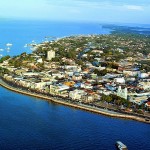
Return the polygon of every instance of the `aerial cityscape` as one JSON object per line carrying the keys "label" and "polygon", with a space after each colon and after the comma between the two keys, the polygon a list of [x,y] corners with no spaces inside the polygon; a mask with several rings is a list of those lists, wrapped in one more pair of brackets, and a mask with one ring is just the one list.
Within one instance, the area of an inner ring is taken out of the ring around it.
{"label": "aerial cityscape", "polygon": [[[150,117],[150,27],[147,14],[150,6],[148,1],[121,1],[117,0],[113,1],[83,0],[48,1],[44,0],[38,0],[36,4],[34,0],[15,3],[17,0],[13,0],[7,6],[7,2],[0,2],[2,6],[6,6],[14,11],[13,15],[9,12],[2,14],[0,29],[1,36],[0,41],[0,115],[2,120],[0,124],[0,149],[54,149],[118,149],[122,150],[129,149],[137,149],[145,150],[150,148],[147,144],[150,135],[149,131]],[[26,8],[26,14],[22,9]],[[3,8],[2,12],[7,12]],[[105,16],[100,14],[105,12]],[[112,17],[108,16],[112,12]],[[61,9],[60,13],[57,9]]]}

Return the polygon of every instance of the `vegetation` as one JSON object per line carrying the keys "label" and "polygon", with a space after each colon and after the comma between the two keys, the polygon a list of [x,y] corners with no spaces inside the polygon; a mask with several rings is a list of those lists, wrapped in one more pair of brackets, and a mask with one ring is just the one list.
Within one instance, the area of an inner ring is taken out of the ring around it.
{"label": "vegetation", "polygon": [[3,63],[4,61],[9,59],[11,57],[8,55],[6,56],[5,56],[0,59],[0,63]]}
{"label": "vegetation", "polygon": [[0,76],[2,76],[7,73],[8,75],[9,71],[9,70],[5,68],[0,67]]}
{"label": "vegetation", "polygon": [[144,61],[140,61],[141,67],[140,69],[143,70],[147,71],[145,72],[150,72],[150,67],[149,63],[150,65],[150,60],[146,60]]}
{"label": "vegetation", "polygon": [[113,94],[108,95],[104,95],[104,93],[101,98],[101,101],[105,101],[109,103],[112,103],[118,105],[118,106],[123,105],[127,107],[130,107],[131,106],[131,102],[130,102],[127,100],[118,96]]}
{"label": "vegetation", "polygon": [[[63,65],[80,65],[83,71],[85,68],[86,73],[80,74],[82,77],[83,83],[90,82],[93,88],[88,89],[88,93],[90,96],[92,89],[99,97],[101,96],[100,102],[98,98],[90,102],[91,103],[95,104],[99,102],[105,104],[105,103],[114,105],[118,107],[122,106],[126,108],[130,108],[134,105],[132,103],[125,99],[113,94],[107,95],[102,94],[97,91],[101,90],[102,93],[107,82],[111,84],[113,80],[112,78],[107,80],[98,80],[103,78],[107,73],[115,73],[119,76],[122,68],[128,67],[128,65],[133,67],[135,70],[137,65],[141,71],[150,71],[150,62],[147,58],[146,61],[140,61],[143,59],[148,57],[150,53],[149,49],[150,45],[150,39],[145,36],[140,36],[129,34],[115,34],[108,35],[102,35],[80,36],[73,36],[65,38],[60,39],[56,41],[43,43],[35,46],[35,51],[31,54],[26,54],[25,52],[20,55],[10,58],[10,56],[6,56],[0,59],[0,63],[8,59],[9,66],[15,67],[14,70],[13,75],[15,75],[15,71],[23,67],[26,68],[23,70],[32,71],[44,72],[46,78],[42,78],[45,80],[51,80],[45,71],[49,72],[51,68],[54,73],[60,71],[64,72],[65,77],[61,78],[56,77],[55,79],[59,81],[58,82],[64,84],[65,80],[66,82],[74,79],[66,73],[71,71],[70,70],[74,73],[75,69],[65,69],[68,67],[63,67]],[[55,51],[55,57],[50,60],[47,60],[47,52],[51,50]],[[5,73],[9,73],[8,69],[0,68],[0,74],[2,77]],[[47,85],[41,90],[48,92],[49,87]],[[134,106],[139,109],[143,109],[143,106]],[[128,57],[135,59],[134,61],[130,60]],[[117,88],[118,84],[116,84],[114,92]],[[36,78],[39,80],[41,75]],[[134,62],[138,62],[132,65],[132,62]],[[101,70],[103,66],[106,69]],[[33,83],[35,82],[33,77]],[[89,81],[89,79],[93,79]]]}
{"label": "vegetation", "polygon": [[103,76],[107,74],[108,71],[106,69],[102,70],[95,69],[94,72],[96,74],[99,76]]}

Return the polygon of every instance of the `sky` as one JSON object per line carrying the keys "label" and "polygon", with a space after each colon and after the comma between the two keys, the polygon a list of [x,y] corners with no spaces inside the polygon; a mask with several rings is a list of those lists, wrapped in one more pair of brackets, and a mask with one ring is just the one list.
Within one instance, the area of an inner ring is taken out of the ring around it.
{"label": "sky", "polygon": [[131,23],[150,24],[150,0],[0,0],[0,18],[19,19],[38,20],[42,20],[75,21],[79,21],[96,22],[117,23],[115,22],[122,23]]}

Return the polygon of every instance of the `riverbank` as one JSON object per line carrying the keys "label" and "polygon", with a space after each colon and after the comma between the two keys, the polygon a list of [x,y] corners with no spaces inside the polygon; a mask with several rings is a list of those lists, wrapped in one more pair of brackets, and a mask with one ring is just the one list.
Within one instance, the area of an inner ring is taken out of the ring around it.
{"label": "riverbank", "polygon": [[32,93],[28,91],[22,90],[15,87],[13,87],[5,83],[4,81],[0,80],[0,85],[5,88],[12,91],[26,95],[39,98],[42,99],[43,99],[59,104],[75,108],[80,109],[91,112],[104,115],[112,117],[116,117],[125,119],[129,119],[138,121],[148,123],[150,124],[150,121],[146,121],[146,119],[141,117],[129,115],[117,112],[115,112],[110,110],[99,108],[93,106],[89,106],[84,104],[79,104],[81,103],[76,104],[64,101],[62,99],[60,100],[53,97],[47,96],[42,94]]}

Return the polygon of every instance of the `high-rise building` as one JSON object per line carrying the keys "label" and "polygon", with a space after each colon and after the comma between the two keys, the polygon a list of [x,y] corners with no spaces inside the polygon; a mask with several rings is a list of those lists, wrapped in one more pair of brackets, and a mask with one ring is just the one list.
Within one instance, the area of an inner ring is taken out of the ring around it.
{"label": "high-rise building", "polygon": [[47,60],[52,60],[50,59],[55,58],[55,51],[51,50],[47,52]]}

